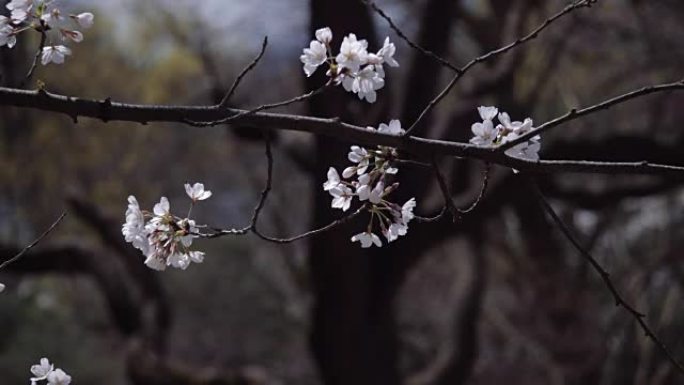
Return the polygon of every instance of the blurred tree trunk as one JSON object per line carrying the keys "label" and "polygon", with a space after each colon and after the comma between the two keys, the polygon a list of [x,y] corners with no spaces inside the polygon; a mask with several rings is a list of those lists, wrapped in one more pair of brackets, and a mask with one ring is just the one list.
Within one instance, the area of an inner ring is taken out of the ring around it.
{"label": "blurred tree trunk", "polygon": [[[363,227],[357,222],[340,230],[323,234],[311,240],[309,254],[315,301],[312,318],[311,348],[322,379],[327,384],[383,385],[399,383],[397,364],[397,336],[392,302],[393,290],[388,287],[389,281],[382,278],[384,268],[382,260],[373,258],[356,244],[350,243],[351,231]],[[329,25],[335,34],[333,45],[338,47],[344,35],[352,32],[368,40],[371,46],[375,46],[377,41],[369,12],[361,2],[350,2],[344,5],[330,0],[312,0],[311,5],[311,35],[318,28]],[[316,161],[313,194],[315,198],[313,226],[320,226],[332,220],[340,214],[330,208],[330,196],[321,189],[329,166],[339,166],[345,162],[348,146],[320,137],[316,139]],[[343,119],[360,123],[373,107],[353,101],[349,95],[337,88],[310,102],[310,113],[315,116],[337,116]],[[313,89],[326,82],[321,72],[307,81],[307,89]],[[348,107],[363,107],[354,115]],[[372,124],[376,122],[362,122]]]}

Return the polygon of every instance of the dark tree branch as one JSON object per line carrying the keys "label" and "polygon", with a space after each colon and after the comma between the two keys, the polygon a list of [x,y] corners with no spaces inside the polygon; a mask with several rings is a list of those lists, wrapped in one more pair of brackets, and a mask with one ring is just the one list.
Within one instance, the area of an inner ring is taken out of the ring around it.
{"label": "dark tree branch", "polygon": [[535,38],[545,29],[555,21],[564,16],[579,8],[585,7],[589,7],[598,0],[583,0],[572,3],[559,12],[547,19],[540,25],[527,35],[507,45],[494,50],[473,59],[458,70],[452,79],[448,84],[425,108],[419,116],[407,130],[405,135],[409,135],[426,115],[446,96],[461,77],[477,64],[481,63],[505,53]]}
{"label": "dark tree branch", "polygon": [[249,65],[245,67],[235,80],[231,87],[219,104],[220,107],[227,107],[230,100],[240,83],[244,76],[249,72],[256,66],[263,56],[265,52],[268,42],[268,38],[264,37],[262,44],[261,49],[259,53]]}
{"label": "dark tree branch", "polygon": [[41,235],[15,255],[11,258],[5,261],[0,264],[0,270],[6,267],[10,264],[15,262],[18,260],[39,243],[55,229],[68,214],[64,211],[51,226],[44,231]]}
{"label": "dark tree branch", "polygon": [[541,134],[550,129],[583,116],[597,112],[639,97],[655,93],[672,91],[684,89],[684,79],[676,82],[649,86],[623,94],[588,107],[579,110],[573,109],[561,116],[546,122],[540,126],[524,135],[512,141],[499,146],[500,151],[504,151],[518,144],[525,142],[535,136]]}
{"label": "dark tree branch", "polygon": [[360,0],[369,6],[381,17],[386,20],[391,29],[412,48],[424,55],[436,61],[443,66],[448,68],[459,73],[460,69],[435,53],[434,52],[424,48],[410,40],[384,11],[380,8],[377,5],[374,1],[368,0]]}
{"label": "dark tree branch", "polygon": [[40,23],[40,31],[41,36],[38,50],[34,56],[32,63],[28,71],[24,80],[20,84],[19,88],[22,88],[29,83],[37,67],[38,61],[41,56],[44,47],[46,42],[47,37],[45,21],[41,20]]}
{"label": "dark tree branch", "polygon": [[639,325],[647,337],[651,339],[655,344],[667,358],[680,372],[684,374],[684,367],[673,355],[669,349],[655,334],[645,320],[645,315],[637,310],[625,300],[612,281],[610,275],[594,257],[579,242],[562,220],[556,213],[534,181],[530,179],[534,192],[535,192],[542,207],[572,245],[591,266],[601,278],[604,284],[613,297],[616,305],[621,307],[629,313]]}
{"label": "dark tree branch", "polygon": [[[102,101],[83,99],[49,93],[43,90],[32,91],[4,88],[0,88],[0,105],[32,108],[40,110],[64,113],[72,117],[85,116],[107,121],[114,120],[144,123],[155,121],[176,122],[199,121],[211,122],[241,114],[239,121],[246,125],[259,129],[286,130],[301,131],[330,137],[346,142],[394,147],[415,155],[430,157],[434,155],[465,157],[476,159],[523,171],[544,172],[570,172],[675,175],[681,175],[684,171],[684,167],[651,163],[643,161],[629,162],[613,162],[548,160],[534,161],[509,157],[502,153],[499,147],[480,147],[464,143],[421,138],[408,135],[401,137],[372,132],[366,128],[345,123],[336,118],[327,119],[296,115],[246,111],[242,110],[221,108],[217,106],[184,106],[142,105],[115,103],[108,99]],[[684,83],[673,83],[667,87],[657,86],[653,92],[684,88]],[[587,107],[593,112],[597,111],[597,107]],[[613,106],[621,101],[612,101]]]}

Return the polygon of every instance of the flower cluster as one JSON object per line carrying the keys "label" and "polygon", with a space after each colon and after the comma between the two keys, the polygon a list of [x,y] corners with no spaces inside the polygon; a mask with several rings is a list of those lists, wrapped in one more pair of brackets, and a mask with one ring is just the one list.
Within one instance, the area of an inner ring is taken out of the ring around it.
{"label": "flower cluster", "polygon": [[[330,167],[327,174],[328,179],[323,186],[324,191],[328,191],[332,198],[331,207],[348,211],[355,196],[360,202],[366,202],[367,211],[371,214],[366,231],[353,236],[350,240],[360,242],[362,248],[367,248],[373,245],[381,247],[382,243],[379,237],[373,231],[374,225],[377,224],[388,243],[407,233],[409,223],[414,217],[413,210],[417,204],[413,197],[401,206],[385,198],[398,187],[398,183],[388,184],[389,177],[398,173],[398,169],[393,164],[398,156],[396,149],[379,145],[377,149],[371,150],[358,146],[351,146],[348,158],[354,164],[342,170],[342,178],[334,167]],[[393,120],[388,124],[380,124],[377,130],[371,126],[367,129],[381,133],[393,135],[403,135],[404,131],[398,120]]]}
{"label": "flower cluster", "polygon": [[77,43],[83,41],[83,34],[77,28],[87,29],[93,25],[94,15],[89,12],[75,14],[63,15],[60,9],[55,6],[55,1],[19,0],[12,0],[5,6],[11,13],[9,18],[5,16],[0,16],[0,46],[6,45],[11,49],[16,43],[16,36],[20,33],[32,29],[46,34],[47,38],[46,43],[41,52],[41,62],[44,66],[50,63],[60,64],[64,62],[65,57],[71,55],[71,51],[65,44],[70,41]]}
{"label": "flower cluster", "polygon": [[[482,106],[477,108],[483,122],[474,123],[471,128],[474,135],[470,140],[471,143],[484,146],[505,144],[514,140],[534,129],[532,119],[527,118],[522,121],[512,121],[506,112],[498,112],[497,107],[488,107]],[[537,161],[539,157],[538,153],[541,147],[541,138],[538,134],[527,141],[514,146],[505,152],[509,156]],[[494,126],[493,120],[498,117],[500,123]]]}
{"label": "flower cluster", "polygon": [[320,65],[327,63],[328,67],[327,75],[337,84],[342,84],[345,90],[357,94],[360,99],[366,99],[370,104],[376,101],[376,91],[383,87],[385,74],[383,64],[393,67],[399,66],[398,62],[393,58],[397,47],[386,38],[382,47],[375,53],[367,52],[368,44],[366,40],[358,40],[355,34],[351,33],[344,38],[338,54],[334,56],[330,46],[332,39],[332,32],[329,27],[316,30],[315,35],[316,39],[311,41],[309,47],[304,49],[300,59],[305,73],[308,77],[312,75]]}
{"label": "flower cluster", "polygon": [[40,381],[47,381],[47,385],[69,385],[71,382],[71,376],[70,376],[60,368],[54,368],[54,365],[50,363],[47,358],[41,358],[40,363],[31,366],[30,370],[34,377],[30,377],[31,385],[34,385]]}
{"label": "flower cluster", "polygon": [[203,262],[204,256],[203,252],[189,249],[194,239],[199,236],[198,230],[200,226],[196,225],[195,221],[189,218],[193,204],[199,201],[207,199],[212,195],[211,191],[205,190],[203,184],[197,182],[193,185],[185,184],[186,193],[192,201],[188,215],[184,218],[173,215],[170,211],[170,205],[167,197],[161,197],[160,202],[155,205],[152,212],[141,211],[135,196],[128,196],[128,208],[126,212],[126,220],[122,227],[122,232],[126,241],[141,251],[146,258],[144,262],[148,267],[157,270],[165,270],[167,266],[183,269],[187,268],[192,262],[199,263]]}

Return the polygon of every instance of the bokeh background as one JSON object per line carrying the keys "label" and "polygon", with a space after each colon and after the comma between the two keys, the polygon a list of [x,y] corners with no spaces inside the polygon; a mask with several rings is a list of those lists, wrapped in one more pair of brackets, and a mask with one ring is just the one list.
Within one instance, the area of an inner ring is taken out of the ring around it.
{"label": "bokeh background", "polygon": [[[7,259],[42,232],[65,209],[70,214],[60,227],[25,258],[0,274],[8,289],[0,296],[0,384],[27,383],[30,366],[45,355],[73,376],[76,384],[355,384],[547,384],[658,385],[682,383],[682,378],[612,299],[597,276],[544,215],[529,186],[509,170],[493,167],[488,191],[477,209],[460,220],[412,225],[409,235],[383,249],[363,250],[348,240],[362,225],[354,222],[330,233],[286,246],[267,244],[250,236],[197,242],[207,254],[205,262],[182,271],[153,272],[142,265],[143,258],[119,235],[129,193],[149,209],[163,194],[180,213],[188,208],[182,183],[202,181],[215,195],[192,210],[197,221],[226,228],[247,223],[266,175],[261,132],[237,125],[198,129],[177,124],[105,123],[24,109],[1,108],[0,119],[0,258]],[[97,23],[63,66],[39,67],[36,76],[50,92],[135,103],[208,104],[219,101],[236,75],[256,55],[265,34],[270,44],[260,64],[246,77],[231,104],[244,109],[298,95],[323,84],[322,73],[306,80],[298,58],[316,28],[331,26],[335,45],[350,31],[368,40],[373,51],[388,35],[397,46],[398,69],[387,70],[386,84],[374,106],[338,89],[281,111],[342,118],[360,125],[374,125],[397,118],[407,127],[448,80],[450,72],[401,42],[371,10],[358,1],[311,0],[195,1],[62,1],[65,9],[94,11]],[[684,78],[684,1],[609,0],[568,15],[524,47],[474,69],[419,127],[417,135],[467,142],[479,105],[496,105],[516,118],[532,117],[538,124],[576,107],[589,105],[644,85]],[[639,308],[676,357],[683,359],[684,199],[680,178],[564,174],[538,176],[538,182],[564,220],[612,275],[617,286]],[[544,137],[541,157],[547,159],[636,160],[684,165],[684,94],[670,93],[645,97],[554,129]],[[460,65],[529,31],[567,4],[556,0],[386,0],[377,2],[417,43]],[[279,236],[297,234],[338,217],[321,187],[328,166],[343,166],[349,144],[303,134],[278,132],[276,136],[274,190],[263,214],[264,230]],[[398,202],[416,196],[421,214],[438,213],[442,201],[431,173],[407,165],[401,170]],[[484,166],[476,161],[443,160],[458,203],[466,206],[478,193]],[[39,37],[25,32],[14,49],[0,48],[2,84],[17,85],[31,62]]]}

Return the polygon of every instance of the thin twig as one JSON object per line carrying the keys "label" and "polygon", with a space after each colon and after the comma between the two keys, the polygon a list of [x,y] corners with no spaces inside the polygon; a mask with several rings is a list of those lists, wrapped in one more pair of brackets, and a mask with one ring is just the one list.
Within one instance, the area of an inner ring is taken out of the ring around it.
{"label": "thin twig", "polygon": [[471,205],[464,209],[458,209],[459,213],[466,214],[474,210],[479,204],[484,196],[485,193],[488,186],[490,170],[491,168],[491,163],[486,163],[480,190],[478,195]]}
{"label": "thin twig", "polygon": [[364,3],[369,6],[381,17],[386,20],[392,30],[412,48],[433,59],[442,65],[458,73],[462,70],[451,63],[433,52],[422,47],[418,44],[412,41],[400,30],[389,16],[371,0],[360,0]]}
{"label": "thin twig", "polygon": [[654,93],[680,89],[684,89],[684,79],[676,82],[662,84],[643,87],[612,98],[591,106],[578,110],[573,108],[565,114],[552,120],[548,121],[531,131],[510,142],[503,144],[497,148],[502,152],[518,144],[525,142],[533,137],[542,133],[552,128],[585,115],[604,110],[632,99]]}
{"label": "thin twig", "polygon": [[445,202],[445,206],[451,214],[453,222],[456,222],[459,216],[458,210],[454,203],[445,178],[440,169],[436,159],[433,157],[432,163],[433,169],[435,173],[437,180]]}
{"label": "thin twig", "polygon": [[427,217],[415,215],[414,218],[417,222],[424,223],[426,223],[438,221],[448,212],[448,210],[447,206],[443,206],[439,213],[434,216],[431,217]]}
{"label": "thin twig", "polygon": [[457,72],[445,88],[432,100],[428,104],[418,117],[406,131],[405,135],[408,136],[416,127],[423,118],[446,96],[461,77],[473,67],[477,64],[488,60],[492,58],[505,53],[529,41],[534,39],[545,29],[555,21],[562,17],[579,8],[585,7],[589,7],[598,0],[581,0],[568,5],[564,9],[548,18],[540,25],[527,35],[507,45],[491,51],[473,59],[462,67]]}
{"label": "thin twig", "polygon": [[267,241],[280,244],[289,243],[305,238],[317,235],[333,229],[346,223],[355,218],[366,210],[366,206],[365,204],[353,213],[345,217],[336,220],[320,228],[313,230],[288,238],[281,238],[271,237],[263,234],[256,229],[252,231],[260,238]]}
{"label": "thin twig", "polygon": [[267,160],[267,175],[266,182],[264,188],[261,193],[259,201],[254,209],[253,215],[249,227],[253,232],[256,231],[256,227],[259,216],[265,204],[272,186],[273,164],[273,158],[271,144],[271,133],[267,131],[265,134],[265,153]]}
{"label": "thin twig", "polygon": [[592,267],[601,278],[604,284],[613,296],[616,306],[619,306],[626,310],[637,322],[647,337],[651,339],[667,358],[680,372],[684,374],[684,366],[675,358],[670,350],[654,333],[645,320],[645,315],[637,310],[624,299],[612,281],[610,275],[594,257],[584,248],[557,214],[534,181],[530,179],[532,187],[545,211],[553,220],[564,235],[571,243],[574,247]]}
{"label": "thin twig", "polygon": [[34,56],[33,61],[24,79],[20,84],[19,88],[22,88],[28,84],[34,73],[39,59],[40,58],[47,39],[47,34],[45,30],[44,31],[45,26],[44,21],[41,20],[41,31],[40,29],[41,36],[38,50]]}
{"label": "thin twig", "polygon": [[47,230],[46,230],[37,238],[18,253],[16,255],[0,264],[0,271],[8,265],[18,260],[32,248],[40,242],[55,229],[66,216],[68,214],[64,211]]}
{"label": "thin twig", "polygon": [[[451,213],[454,222],[458,219],[462,217],[462,214],[466,214],[471,212],[478,206],[485,194],[488,184],[491,165],[486,163],[482,182],[479,193],[473,202],[465,209],[461,209],[456,206],[453,200],[445,177],[442,173],[435,159],[433,161],[432,166],[437,178],[439,186],[445,201],[445,208]],[[438,219],[443,215],[444,210],[435,218]],[[421,218],[424,220],[432,218]]]}
{"label": "thin twig", "polygon": [[219,107],[226,107],[231,98],[239,85],[244,76],[254,68],[258,63],[261,59],[265,52],[268,42],[268,38],[269,37],[265,36],[262,43],[261,50],[251,63],[246,67],[245,67],[235,80],[232,85],[230,89],[223,98],[219,104]]}
{"label": "thin twig", "polygon": [[305,94],[283,101],[262,105],[250,110],[243,111],[231,116],[222,119],[211,121],[201,122],[189,120],[185,120],[184,122],[192,126],[201,127],[214,126],[229,123],[249,115],[262,111],[275,108],[280,107],[299,102],[304,101],[319,94],[333,83],[330,81],[322,86]]}

